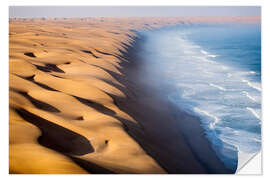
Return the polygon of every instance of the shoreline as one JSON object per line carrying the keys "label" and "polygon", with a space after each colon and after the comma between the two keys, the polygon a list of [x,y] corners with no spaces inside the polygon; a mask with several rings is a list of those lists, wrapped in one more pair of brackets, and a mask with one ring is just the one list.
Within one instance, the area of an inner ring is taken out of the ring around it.
{"label": "shoreline", "polygon": [[156,88],[137,78],[136,74],[140,74],[144,73],[140,68],[142,62],[136,54],[139,49],[140,43],[143,43],[143,37],[137,37],[134,43],[129,47],[125,56],[130,62],[121,62],[122,69],[120,70],[125,77],[117,77],[120,82],[126,86],[128,90],[124,92],[128,95],[125,99],[113,97],[120,109],[132,116],[140,125],[144,132],[127,131],[143,148],[146,152],[156,160],[168,173],[175,174],[181,173],[186,174],[192,173],[193,174],[211,173],[220,174],[235,173],[228,170],[214,152],[209,141],[205,136],[205,130],[201,127],[201,123],[199,118],[185,112],[162,96],[163,92],[162,88],[168,88],[170,92],[174,90],[160,84]]}
{"label": "shoreline", "polygon": [[[181,23],[188,24],[220,22],[221,18],[107,18],[43,19],[10,19],[9,26],[9,174],[79,174],[90,173],[94,174],[111,173],[129,174],[198,173],[229,173],[218,159],[204,135],[199,119],[182,111],[164,96],[164,92],[174,92],[173,88],[161,83],[154,76],[152,80],[137,77],[145,73],[143,61],[137,56],[144,39],[134,32],[142,30],[152,30]],[[234,18],[233,22],[240,22],[249,20],[240,18]],[[230,17],[223,17],[224,22],[231,21]],[[257,22],[258,17],[250,19],[250,22]]]}

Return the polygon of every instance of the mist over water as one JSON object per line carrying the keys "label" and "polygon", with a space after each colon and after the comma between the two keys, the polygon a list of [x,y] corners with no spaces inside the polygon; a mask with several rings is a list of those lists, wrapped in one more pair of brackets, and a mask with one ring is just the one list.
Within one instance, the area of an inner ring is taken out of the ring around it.
{"label": "mist over water", "polygon": [[200,117],[202,126],[205,130],[207,136],[219,158],[223,161],[227,168],[234,169],[237,165],[237,156],[230,151],[238,151],[250,154],[258,152],[261,147],[261,37],[259,25],[195,25],[197,26],[185,27],[181,26],[172,28],[167,28],[146,32],[140,32],[144,39],[141,55],[144,59],[144,64],[147,68],[149,77],[157,72],[160,72],[160,77],[156,77],[175,87],[176,91],[164,95],[179,107],[187,112]]}

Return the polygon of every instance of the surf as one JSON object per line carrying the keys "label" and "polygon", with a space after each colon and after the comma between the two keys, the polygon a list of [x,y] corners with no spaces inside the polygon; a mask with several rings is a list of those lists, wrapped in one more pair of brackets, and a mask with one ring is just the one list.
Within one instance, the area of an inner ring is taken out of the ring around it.
{"label": "surf", "polygon": [[[149,62],[151,67],[155,66],[155,70],[165,75],[164,79],[170,86],[175,87],[176,91],[165,95],[182,110],[200,118],[201,124],[205,131],[205,135],[211,144],[218,156],[228,168],[233,169],[237,167],[237,157],[230,155],[232,151],[240,151],[246,153],[254,153],[259,151],[261,135],[260,132],[261,90],[260,85],[260,67],[256,64],[260,64],[260,55],[247,53],[254,53],[248,49],[250,44],[256,42],[259,48],[260,42],[252,39],[250,43],[248,38],[254,36],[249,34],[242,35],[240,31],[247,31],[249,27],[227,27],[215,26],[203,27],[197,26],[193,28],[173,28],[155,32],[147,35],[147,42],[144,49],[149,49],[144,53]],[[238,54],[244,52],[249,55],[244,58]],[[226,28],[230,29],[230,32],[225,31]],[[239,42],[233,42],[236,38]],[[150,73],[153,69],[148,70]],[[245,140],[241,139],[245,136]]]}

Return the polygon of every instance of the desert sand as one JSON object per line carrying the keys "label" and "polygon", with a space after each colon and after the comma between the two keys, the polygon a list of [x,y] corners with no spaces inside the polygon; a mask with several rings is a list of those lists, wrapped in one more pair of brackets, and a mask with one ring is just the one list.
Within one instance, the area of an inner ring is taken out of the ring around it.
{"label": "desert sand", "polygon": [[[155,112],[162,112],[156,122],[157,126],[151,124],[157,115],[145,113],[145,116],[138,115],[140,110],[139,106],[146,108],[152,106],[136,102],[136,97],[131,97],[133,90],[140,89],[135,83],[125,80],[126,73],[133,68],[130,57],[127,51],[129,47],[134,45],[137,35],[134,30],[145,30],[183,23],[221,22],[220,18],[198,18],[119,18],[45,19],[10,19],[9,36],[9,125],[9,167],[10,173],[43,174],[126,173],[175,173],[189,172],[206,173],[207,171],[196,158],[190,148],[183,135],[175,135],[175,129],[170,129],[174,125],[174,120],[165,123],[161,122],[171,110],[162,108],[166,103],[158,99],[151,102],[157,105],[162,104]],[[232,18],[223,18],[222,21],[238,22],[247,21],[245,18],[236,17]],[[162,142],[156,134],[156,129],[168,134]],[[214,158],[208,161],[218,164],[217,168],[221,169],[225,168]],[[257,17],[247,19],[251,23],[259,21]],[[197,124],[195,129],[200,128],[198,119],[193,119]],[[207,141],[195,138],[195,142]],[[211,152],[208,147],[205,153]],[[185,118],[184,125],[189,118]],[[190,165],[185,164],[188,160]],[[178,141],[175,145],[173,141]],[[181,147],[176,152],[175,149]],[[181,172],[181,168],[186,169]],[[147,119],[153,119],[146,122]]]}

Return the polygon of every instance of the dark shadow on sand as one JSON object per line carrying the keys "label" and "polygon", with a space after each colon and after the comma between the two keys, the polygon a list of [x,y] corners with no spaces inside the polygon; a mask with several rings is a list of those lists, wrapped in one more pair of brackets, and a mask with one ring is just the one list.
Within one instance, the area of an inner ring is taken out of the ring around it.
{"label": "dark shadow on sand", "polygon": [[65,128],[49,121],[26,110],[21,108],[15,109],[15,111],[24,119],[32,124],[36,126],[42,131],[42,135],[38,138],[38,142],[42,145],[46,147],[68,155],[83,155],[94,152],[94,149],[90,143],[89,140],[79,134]]}

